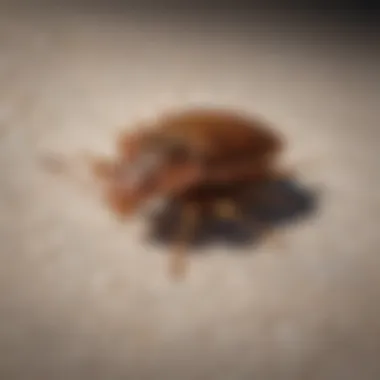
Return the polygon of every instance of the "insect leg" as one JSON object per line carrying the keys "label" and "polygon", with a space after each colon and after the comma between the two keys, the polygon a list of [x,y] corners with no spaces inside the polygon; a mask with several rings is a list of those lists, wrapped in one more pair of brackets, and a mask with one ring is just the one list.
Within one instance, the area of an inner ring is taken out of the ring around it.
{"label": "insect leg", "polygon": [[229,219],[236,220],[241,218],[240,212],[239,211],[237,207],[237,204],[230,199],[221,199],[217,201],[216,202],[214,206],[214,211],[217,217],[219,217],[223,219]]}
{"label": "insect leg", "polygon": [[170,272],[172,276],[176,278],[183,277],[185,273],[186,267],[185,255],[187,247],[189,241],[194,235],[195,229],[199,220],[199,210],[196,204],[190,203],[186,203],[181,212],[180,230],[177,237],[177,241],[174,247],[172,252],[172,256],[170,262]]}

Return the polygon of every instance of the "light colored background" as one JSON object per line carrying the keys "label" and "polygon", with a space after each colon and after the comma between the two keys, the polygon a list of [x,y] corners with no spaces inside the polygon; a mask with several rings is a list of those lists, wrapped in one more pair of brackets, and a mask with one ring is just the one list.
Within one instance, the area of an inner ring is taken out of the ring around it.
{"label": "light colored background", "polygon": [[[285,23],[280,16],[261,14],[232,23],[216,21],[204,24],[207,14],[178,19],[133,13],[76,13],[72,10],[32,12],[2,8],[0,19],[0,368],[1,379],[93,379],[324,379],[380,379],[380,241],[379,109],[379,57],[374,36],[365,36],[342,25],[334,27],[331,22],[312,23],[307,19]],[[172,284],[166,274],[167,260],[161,249],[141,243],[141,222],[119,225],[95,196],[68,179],[49,175],[40,165],[40,157],[51,152],[69,157],[85,151],[109,153],[118,129],[174,105],[205,104],[223,105],[262,115],[289,137],[290,149],[285,159],[298,165],[302,181],[319,187],[323,194],[321,210],[307,221],[287,228],[284,248],[264,244],[249,255],[235,255],[224,247],[209,248],[208,254],[193,256],[188,277],[182,284]]]}

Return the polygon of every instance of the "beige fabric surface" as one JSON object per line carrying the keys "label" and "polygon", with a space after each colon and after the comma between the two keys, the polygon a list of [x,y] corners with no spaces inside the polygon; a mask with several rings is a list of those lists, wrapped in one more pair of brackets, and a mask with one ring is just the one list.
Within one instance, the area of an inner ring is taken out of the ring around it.
{"label": "beige fabric surface", "polygon": [[[0,16],[0,377],[5,380],[106,379],[268,379],[369,380],[380,378],[380,248],[379,93],[379,58],[376,39],[352,34],[352,38],[344,28],[335,32],[319,23],[315,30],[306,19],[302,26],[258,15],[257,22],[210,22],[128,13],[75,13],[71,10],[42,12],[12,11],[4,8]],[[287,227],[284,246],[264,245],[253,249],[251,254],[240,256],[221,244],[192,257],[187,280],[175,285],[166,275],[167,259],[161,248],[141,242],[143,224],[138,220],[119,225],[93,192],[68,178],[50,175],[40,166],[40,157],[52,153],[74,158],[80,152],[110,153],[117,132],[170,107],[196,104],[221,105],[259,114],[274,124],[290,140],[285,162],[297,166],[301,180],[320,189],[322,196],[320,210],[303,222]]]}

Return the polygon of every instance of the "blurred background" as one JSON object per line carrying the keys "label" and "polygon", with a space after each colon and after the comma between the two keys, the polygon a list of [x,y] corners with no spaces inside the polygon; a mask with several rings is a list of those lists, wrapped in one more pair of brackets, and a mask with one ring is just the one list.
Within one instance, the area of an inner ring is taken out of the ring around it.
{"label": "blurred background", "polygon": [[[380,95],[379,14],[372,3],[304,2],[203,2],[199,1],[39,2],[0,2],[0,377],[4,380],[61,379],[257,379],[374,380],[380,378],[380,239],[379,104]],[[289,146],[283,161],[296,167],[302,183],[318,188],[322,195],[318,213],[284,228],[284,244],[265,244],[240,251],[220,244],[191,256],[188,276],[182,283],[173,283],[168,276],[165,249],[143,242],[143,222],[117,223],[91,189],[83,188],[70,178],[50,175],[41,164],[41,157],[51,154],[72,158],[83,152],[110,154],[118,131],[168,109],[196,105],[216,105],[260,115],[287,137]]]}

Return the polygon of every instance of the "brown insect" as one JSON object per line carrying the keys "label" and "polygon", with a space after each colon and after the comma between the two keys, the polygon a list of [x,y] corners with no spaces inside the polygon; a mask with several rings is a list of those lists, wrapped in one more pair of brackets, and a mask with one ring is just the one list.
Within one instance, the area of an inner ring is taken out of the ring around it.
{"label": "brown insect", "polygon": [[279,156],[283,149],[283,140],[270,128],[262,122],[243,114],[215,109],[205,109],[202,108],[169,113],[149,124],[144,128],[133,133],[121,134],[117,144],[117,158],[112,162],[98,161],[95,165],[96,174],[103,180],[107,202],[115,213],[122,217],[132,215],[157,201],[163,202],[175,199],[181,204],[182,215],[177,238],[173,252],[177,259],[172,262],[175,273],[180,273],[183,269],[183,254],[197,224],[204,214],[210,212],[222,217],[238,217],[237,201],[248,183],[260,182],[280,173]]}

